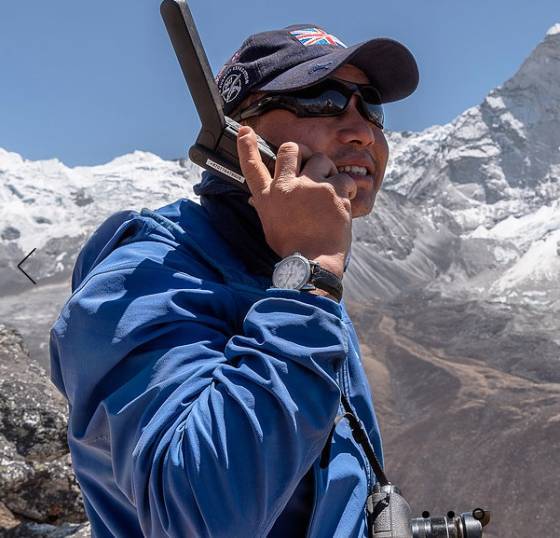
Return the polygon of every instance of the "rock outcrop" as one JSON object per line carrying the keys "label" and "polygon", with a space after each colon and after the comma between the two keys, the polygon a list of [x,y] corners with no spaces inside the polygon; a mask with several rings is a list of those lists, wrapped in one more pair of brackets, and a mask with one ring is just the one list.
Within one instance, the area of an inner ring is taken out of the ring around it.
{"label": "rock outcrop", "polygon": [[0,536],[86,536],[75,533],[83,527],[86,520],[79,487],[74,477],[66,438],[67,420],[67,404],[50,381],[46,372],[30,359],[22,338],[16,331],[0,324]]}

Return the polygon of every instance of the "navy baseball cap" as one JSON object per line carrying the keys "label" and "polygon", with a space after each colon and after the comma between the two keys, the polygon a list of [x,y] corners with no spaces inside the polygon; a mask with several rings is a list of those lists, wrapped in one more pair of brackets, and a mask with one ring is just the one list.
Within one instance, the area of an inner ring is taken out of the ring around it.
{"label": "navy baseball cap", "polygon": [[334,71],[345,64],[352,64],[364,72],[372,85],[376,86],[384,103],[400,100],[412,94],[418,85],[419,77],[418,68],[413,55],[403,44],[388,38],[377,38],[348,47],[339,39],[315,24],[297,24],[278,30],[262,32],[248,37],[215,77],[224,105],[224,114],[229,115],[251,91],[280,92],[301,89],[312,85],[326,78]]}

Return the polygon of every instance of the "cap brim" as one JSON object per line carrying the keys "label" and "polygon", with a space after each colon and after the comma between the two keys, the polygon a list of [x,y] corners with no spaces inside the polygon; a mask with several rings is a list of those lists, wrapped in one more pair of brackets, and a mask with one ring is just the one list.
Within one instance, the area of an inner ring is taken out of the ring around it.
{"label": "cap brim", "polygon": [[388,38],[378,38],[347,48],[336,49],[332,52],[302,63],[284,72],[256,89],[267,92],[289,91],[303,88],[316,83],[326,78],[334,71],[345,64],[352,64],[364,72],[372,85],[376,86],[384,103],[393,102],[404,98],[412,94],[418,86],[419,78],[418,66],[411,52],[403,44]]}

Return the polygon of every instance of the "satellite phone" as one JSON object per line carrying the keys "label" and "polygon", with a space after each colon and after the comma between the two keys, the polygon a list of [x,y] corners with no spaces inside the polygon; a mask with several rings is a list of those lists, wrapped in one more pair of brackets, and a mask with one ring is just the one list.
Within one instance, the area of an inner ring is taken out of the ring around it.
{"label": "satellite phone", "polygon": [[[191,161],[249,192],[245,179],[242,174],[237,151],[237,134],[241,124],[224,115],[222,101],[190,10],[185,0],[162,0],[160,11],[162,17],[201,121],[202,126],[195,143],[189,150],[189,157]],[[258,147],[263,161],[269,170],[274,170],[277,150],[258,136]]]}

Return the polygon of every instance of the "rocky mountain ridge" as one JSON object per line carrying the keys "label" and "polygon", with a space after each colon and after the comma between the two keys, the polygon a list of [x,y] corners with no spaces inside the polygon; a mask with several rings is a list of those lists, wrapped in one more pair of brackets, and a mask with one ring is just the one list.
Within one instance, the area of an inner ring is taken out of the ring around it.
{"label": "rocky mountain ridge", "polygon": [[560,304],[560,288],[557,276],[560,272],[560,128],[560,32],[555,24],[511,79],[490,93],[481,104],[466,111],[448,125],[436,126],[419,133],[392,133],[389,138],[392,149],[392,163],[385,180],[385,188],[402,196],[439,231],[447,230],[457,239],[458,257],[449,267],[431,257],[437,268],[437,276],[430,281],[433,288],[452,295],[460,291],[469,295],[504,301],[535,303],[556,310]]}

